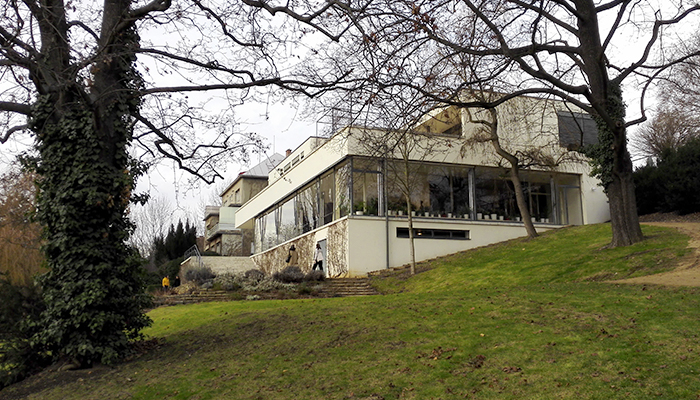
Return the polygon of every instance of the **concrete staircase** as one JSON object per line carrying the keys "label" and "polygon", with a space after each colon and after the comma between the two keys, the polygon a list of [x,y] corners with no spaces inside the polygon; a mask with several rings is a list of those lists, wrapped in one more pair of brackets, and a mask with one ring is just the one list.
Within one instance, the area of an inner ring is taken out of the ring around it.
{"label": "concrete staircase", "polygon": [[329,279],[324,282],[323,287],[320,292],[322,294],[331,297],[364,296],[371,295],[379,295],[380,293],[375,290],[370,284],[368,278],[338,278],[334,279]]}
{"label": "concrete staircase", "polygon": [[[371,287],[368,278],[338,278],[334,279],[329,279],[321,283],[321,288],[317,294],[321,297],[339,297],[360,296],[377,295],[381,294]],[[171,294],[155,296],[154,301],[154,307],[216,301],[228,301],[241,299],[240,294],[221,290],[201,289],[188,294]]]}
{"label": "concrete staircase", "polygon": [[209,290],[203,289],[201,290],[197,290],[190,294],[171,294],[160,296],[156,296],[154,299],[154,304],[156,307],[166,305],[193,304],[193,303],[217,301],[229,301],[233,299],[232,293],[221,290]]}

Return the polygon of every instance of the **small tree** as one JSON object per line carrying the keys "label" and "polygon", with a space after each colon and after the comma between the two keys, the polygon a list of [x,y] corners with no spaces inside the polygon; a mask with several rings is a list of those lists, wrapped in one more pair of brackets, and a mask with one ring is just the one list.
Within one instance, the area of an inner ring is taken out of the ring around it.
{"label": "small tree", "polygon": [[196,245],[196,227],[187,220],[184,226],[180,220],[177,225],[171,225],[166,236],[157,236],[153,241],[151,253],[149,257],[150,261],[151,269],[157,272],[160,277],[165,276],[173,277],[179,273],[179,268],[185,252],[192,247]]}
{"label": "small tree", "polygon": [[13,168],[0,176],[0,273],[6,274],[6,278],[13,284],[28,287],[34,285],[34,279],[39,273],[44,272],[44,259],[40,251],[41,237],[41,228],[34,218],[36,208],[34,174],[21,172],[19,168]]}
{"label": "small tree", "polygon": [[639,157],[657,160],[662,157],[663,154],[682,146],[686,144],[694,138],[700,137],[700,127],[696,116],[687,114],[683,109],[662,109],[654,118],[638,130],[631,147]]}

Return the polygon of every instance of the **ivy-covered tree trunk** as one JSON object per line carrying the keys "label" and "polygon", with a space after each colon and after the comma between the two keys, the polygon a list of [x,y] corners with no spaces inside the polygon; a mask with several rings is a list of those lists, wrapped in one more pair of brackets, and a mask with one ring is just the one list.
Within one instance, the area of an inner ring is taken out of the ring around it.
{"label": "ivy-covered tree trunk", "polygon": [[625,121],[626,107],[623,101],[620,82],[611,80],[607,73],[607,62],[600,36],[600,30],[598,26],[598,13],[595,2],[591,0],[573,0],[577,11],[581,55],[584,61],[583,67],[589,82],[590,91],[586,96],[597,113],[594,117],[599,131],[599,143],[584,150],[586,155],[590,157],[594,175],[600,179],[609,199],[611,218],[612,235],[611,247],[626,246],[644,240],[639,222],[635,198],[632,162],[628,151]]}
{"label": "ivy-covered tree trunk", "polygon": [[45,249],[49,271],[41,280],[47,307],[41,318],[42,329],[36,340],[59,356],[65,356],[85,368],[95,362],[112,363],[128,352],[129,344],[150,321],[143,311],[149,302],[149,296],[145,293],[137,253],[125,244],[132,227],[126,216],[134,180],[134,172],[126,149],[132,138],[132,117],[139,107],[139,100],[134,91],[141,83],[133,67],[134,56],[132,47],[139,44],[133,27],[117,27],[128,10],[129,0],[105,2],[101,41],[103,52],[94,68],[94,81],[86,92],[71,66],[65,17],[62,1],[48,1],[47,11],[39,22],[44,40],[42,51],[46,52],[46,68],[36,71],[33,78],[39,89],[39,97],[34,105],[30,125],[36,135],[36,147],[40,155],[37,170],[41,177],[39,181],[38,216],[44,225]]}
{"label": "ivy-covered tree trunk", "polygon": [[632,161],[626,146],[626,130],[622,126],[617,133],[613,135],[614,144],[609,150],[612,156],[611,165],[605,187],[609,200],[612,230],[613,234],[610,247],[627,246],[643,240],[643,235],[639,222],[637,210]]}

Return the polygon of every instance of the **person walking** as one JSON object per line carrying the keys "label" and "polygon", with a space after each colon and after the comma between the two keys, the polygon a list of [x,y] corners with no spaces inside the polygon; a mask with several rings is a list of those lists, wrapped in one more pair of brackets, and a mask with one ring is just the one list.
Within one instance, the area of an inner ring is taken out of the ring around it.
{"label": "person walking", "polygon": [[323,253],[321,247],[319,243],[317,243],[316,246],[316,250],[312,270],[316,270],[317,266],[320,271],[323,271],[323,260],[324,262]]}
{"label": "person walking", "polygon": [[298,264],[298,255],[296,251],[295,245],[292,244],[289,250],[287,259],[286,260],[287,266],[297,266]]}

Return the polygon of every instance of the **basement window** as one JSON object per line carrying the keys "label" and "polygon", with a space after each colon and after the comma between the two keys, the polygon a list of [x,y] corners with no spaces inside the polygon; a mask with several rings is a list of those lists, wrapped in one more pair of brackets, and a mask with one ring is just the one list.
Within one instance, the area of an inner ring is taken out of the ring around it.
{"label": "basement window", "polygon": [[[437,229],[421,229],[413,228],[414,238],[419,239],[437,239],[460,240],[470,240],[470,230],[459,230]],[[396,234],[397,238],[409,238],[409,229],[400,227],[396,229]]]}

